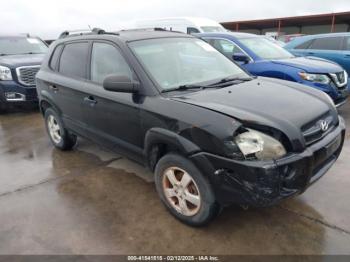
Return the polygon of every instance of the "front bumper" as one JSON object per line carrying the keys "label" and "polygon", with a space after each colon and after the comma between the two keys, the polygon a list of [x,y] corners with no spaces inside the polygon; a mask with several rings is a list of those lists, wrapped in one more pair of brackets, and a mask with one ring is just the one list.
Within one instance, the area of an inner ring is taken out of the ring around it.
{"label": "front bumper", "polygon": [[[33,104],[39,103],[38,102],[38,98],[36,88],[35,86],[26,87],[14,81],[0,81],[0,106],[4,108],[5,108],[16,105]],[[16,96],[10,98],[5,95],[10,93],[15,95]]]}
{"label": "front bumper", "polygon": [[208,178],[213,187],[217,199],[220,204],[225,205],[234,203],[244,205],[261,207],[275,204],[281,200],[303,192],[312,184],[322,177],[335,162],[339,155],[343,145],[345,134],[345,126],[344,121],[340,116],[340,121],[338,127],[321,140],[307,148],[306,150],[300,153],[294,153],[275,161],[238,161],[203,152],[192,155],[191,158],[196,165]]}

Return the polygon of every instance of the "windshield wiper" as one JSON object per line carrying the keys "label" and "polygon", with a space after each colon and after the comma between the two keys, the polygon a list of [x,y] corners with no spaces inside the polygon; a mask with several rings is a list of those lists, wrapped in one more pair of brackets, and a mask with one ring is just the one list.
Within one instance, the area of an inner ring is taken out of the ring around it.
{"label": "windshield wiper", "polygon": [[193,89],[201,89],[205,86],[201,85],[195,85],[189,84],[191,85],[180,85],[180,86],[168,89],[165,89],[160,92],[163,93],[174,91],[181,91]]}
{"label": "windshield wiper", "polygon": [[0,56],[6,56],[10,54],[0,53]]}
{"label": "windshield wiper", "polygon": [[227,83],[236,81],[241,82],[251,81],[252,80],[256,78],[257,77],[252,76],[250,77],[229,77],[223,78],[216,82],[210,85],[210,86],[214,86]]}
{"label": "windshield wiper", "polygon": [[20,53],[20,55],[33,54],[44,54],[41,52],[28,52],[24,53]]}

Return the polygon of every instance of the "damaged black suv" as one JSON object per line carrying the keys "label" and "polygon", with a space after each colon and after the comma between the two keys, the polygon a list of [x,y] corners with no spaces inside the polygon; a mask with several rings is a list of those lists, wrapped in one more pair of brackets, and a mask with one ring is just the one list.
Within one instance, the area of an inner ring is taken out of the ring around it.
{"label": "damaged black suv", "polygon": [[52,44],[37,76],[37,85],[41,111],[45,118],[47,130],[52,143],[59,149],[68,150],[76,146],[77,136],[85,137],[141,163],[153,171],[157,190],[162,201],[170,212],[182,222],[195,226],[203,225],[215,217],[223,206],[234,203],[246,206],[267,206],[294,195],[302,193],[334,164],[341,151],[345,133],[344,121],[338,114],[331,99],[325,93],[294,83],[276,79],[253,77],[203,41],[185,34],[155,30],[138,30],[109,33],[99,29],[85,34],[75,34],[63,33],[60,39]]}

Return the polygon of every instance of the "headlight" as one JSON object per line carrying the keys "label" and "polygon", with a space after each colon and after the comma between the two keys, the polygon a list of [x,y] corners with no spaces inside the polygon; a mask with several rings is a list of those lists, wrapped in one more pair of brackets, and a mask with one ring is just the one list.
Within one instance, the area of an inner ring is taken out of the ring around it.
{"label": "headlight", "polygon": [[246,158],[253,157],[257,158],[259,160],[270,160],[279,158],[286,155],[286,151],[283,145],[279,141],[272,137],[263,133],[251,129],[247,129],[247,132],[242,133],[236,136],[234,140],[237,145],[243,154]]}
{"label": "headlight", "polygon": [[11,71],[8,67],[2,66],[0,66],[0,80],[12,80],[12,76]]}
{"label": "headlight", "polygon": [[319,83],[328,85],[329,84],[331,80],[330,79],[327,75],[321,74],[311,74],[303,72],[300,72],[299,75],[303,80],[307,80],[307,81]]}

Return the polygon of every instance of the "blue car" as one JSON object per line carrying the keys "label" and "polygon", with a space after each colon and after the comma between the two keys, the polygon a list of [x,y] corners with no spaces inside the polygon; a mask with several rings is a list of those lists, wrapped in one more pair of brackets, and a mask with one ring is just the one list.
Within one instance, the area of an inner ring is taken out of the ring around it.
{"label": "blue car", "polygon": [[331,34],[324,34],[305,36],[297,38],[292,41],[285,46],[285,49],[289,50],[292,53],[297,56],[313,56],[322,58],[330,60],[335,62],[342,66],[346,70],[349,75],[350,71],[350,33],[333,33]]}
{"label": "blue car", "polygon": [[252,34],[242,33],[234,33],[227,32],[223,33],[202,33],[196,35],[206,41],[223,54],[233,61],[239,64],[253,75],[276,78],[300,83],[323,91],[329,95],[334,101],[337,107],[345,103],[349,94],[348,81],[348,73],[340,66],[333,62],[319,58],[311,57],[297,57],[265,37]]}

